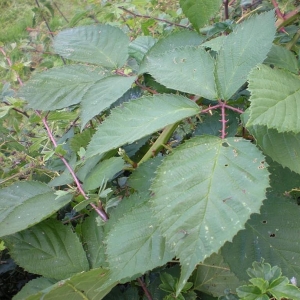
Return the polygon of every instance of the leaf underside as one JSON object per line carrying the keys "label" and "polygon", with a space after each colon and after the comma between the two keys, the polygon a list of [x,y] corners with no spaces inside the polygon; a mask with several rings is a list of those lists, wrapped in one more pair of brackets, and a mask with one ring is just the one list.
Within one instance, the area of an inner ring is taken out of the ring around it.
{"label": "leaf underside", "polygon": [[268,174],[264,157],[256,147],[247,141],[239,138],[229,138],[225,140],[211,136],[200,136],[192,139],[175,149],[171,155],[165,158],[162,164],[158,169],[157,175],[151,188],[153,192],[152,207],[158,220],[160,229],[181,262],[182,272],[177,292],[181,290],[194,269],[195,265],[218,250],[226,241],[231,240],[238,231],[243,228],[246,221],[253,212],[258,212],[264,198],[266,189],[268,185]]}

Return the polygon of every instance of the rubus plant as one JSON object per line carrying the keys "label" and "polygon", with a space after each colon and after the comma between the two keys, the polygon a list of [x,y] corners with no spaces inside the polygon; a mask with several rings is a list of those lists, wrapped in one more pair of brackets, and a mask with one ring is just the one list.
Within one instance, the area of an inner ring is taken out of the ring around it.
{"label": "rubus plant", "polygon": [[[53,46],[56,53],[65,59],[65,65],[34,74],[30,80],[18,91],[18,101],[3,96],[9,103],[7,112],[20,113],[20,99],[29,104],[25,112],[34,129],[34,141],[27,155],[41,151],[42,159],[35,166],[44,166],[46,178],[32,172],[33,180],[17,181],[0,190],[0,235],[14,260],[27,271],[43,276],[28,283],[14,299],[119,299],[196,299],[198,291],[219,298],[228,289],[242,299],[265,299],[271,293],[288,298],[292,289],[294,299],[300,299],[300,292],[296,287],[285,289],[288,280],[278,271],[280,267],[287,278],[300,278],[299,209],[297,201],[300,175],[299,144],[299,104],[300,86],[298,62],[295,54],[299,46],[299,33],[288,27],[295,23],[299,7],[285,16],[278,8],[259,14],[246,13],[237,23],[227,21],[222,24],[224,32],[220,36],[220,25],[211,27],[207,35],[201,34],[203,26],[219,12],[222,2],[215,0],[181,0],[179,4],[195,30],[182,29],[158,40],[149,36],[140,36],[132,40],[119,28],[101,24],[81,26],[61,31],[55,38]],[[254,270],[262,268],[261,273],[254,271],[253,287],[243,287],[247,276],[246,269],[263,258],[274,266],[254,264]],[[118,289],[118,283],[136,282],[124,290]],[[38,124],[43,124],[48,136],[46,140]],[[282,42],[283,36],[289,30],[294,33]],[[135,286],[140,286],[145,293],[142,297]],[[228,16],[228,1],[225,1],[225,16]]]}

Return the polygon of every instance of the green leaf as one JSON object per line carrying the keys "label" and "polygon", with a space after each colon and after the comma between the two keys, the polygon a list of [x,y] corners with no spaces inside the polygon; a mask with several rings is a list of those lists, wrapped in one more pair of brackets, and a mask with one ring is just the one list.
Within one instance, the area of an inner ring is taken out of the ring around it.
{"label": "green leaf", "polygon": [[198,46],[202,44],[205,39],[197,33],[193,31],[184,30],[184,31],[177,32],[173,33],[168,36],[164,38],[159,40],[148,52],[144,58],[141,64],[139,74],[146,73],[148,72],[147,66],[148,62],[148,58],[155,57],[179,47],[192,46]]}
{"label": "green leaf", "polygon": [[77,300],[88,299],[95,299],[99,300],[104,298],[117,283],[113,278],[108,270],[103,269],[99,268],[77,274],[70,278],[66,280],[61,281],[50,287],[26,299],[27,300],[38,300],[42,299],[44,300],[67,299]]}
{"label": "green leaf", "polygon": [[203,263],[199,264],[193,274],[192,279],[194,289],[217,297],[223,294],[225,289],[229,289],[233,291],[243,283],[231,272],[229,266],[224,262],[223,257],[219,254],[212,254],[210,257],[205,259]]}
{"label": "green leaf", "polygon": [[169,88],[202,96],[209,99],[217,99],[217,93],[215,85],[214,68],[215,61],[210,54],[201,47],[186,46],[161,53],[157,55],[150,55],[146,57],[147,71],[160,83]]}
{"label": "green leaf", "polygon": [[112,229],[108,234],[106,242],[107,244],[107,255],[109,266],[116,278],[121,279],[126,277],[130,277],[139,273],[143,274],[147,271],[162,265],[171,260],[174,255],[168,248],[164,237],[162,237],[155,220],[152,216],[152,213],[148,202],[149,196],[144,194],[134,194],[127,198],[126,198],[121,201],[129,201],[133,203],[136,203],[133,208],[116,221]]}
{"label": "green leaf", "polygon": [[87,149],[86,157],[90,157],[95,155],[104,153],[110,150],[121,146],[127,143],[131,143],[164,127],[196,114],[200,112],[200,108],[192,101],[182,96],[172,95],[154,95],[130,101],[123,106],[113,109],[110,116],[99,126],[97,131]]}
{"label": "green leaf", "polygon": [[162,161],[162,157],[156,156],[156,157],[147,161],[139,166],[129,178],[127,182],[127,186],[128,185],[136,190],[136,191],[141,192],[145,192],[145,193],[149,192],[152,181],[154,179],[155,175],[155,171]]}
{"label": "green leaf", "polygon": [[99,113],[108,108],[110,105],[116,101],[129,89],[136,78],[135,76],[127,77],[118,76],[110,76],[99,80],[91,87],[89,89],[82,99],[81,107],[82,109],[81,114],[82,122],[81,129],[83,129],[86,123]]}
{"label": "green leaf", "polygon": [[286,284],[279,285],[269,290],[269,291],[272,295],[278,299],[286,298],[291,299],[300,299],[300,289],[296,286],[290,284],[284,283]]}
{"label": "green leaf", "polygon": [[197,31],[202,27],[208,23],[212,17],[218,13],[222,2],[221,0],[180,0],[180,5],[184,13]]}
{"label": "green leaf", "polygon": [[238,138],[230,138],[222,140],[218,137],[208,136],[202,136],[191,139],[181,146],[177,147],[172,154],[165,158],[162,164],[158,169],[152,188],[154,196],[151,201],[162,232],[180,260],[182,268],[182,273],[177,292],[181,290],[196,265],[221,247],[227,240],[231,240],[236,233],[243,227],[246,221],[253,212],[258,212],[265,195],[265,191],[268,186],[268,174],[264,157],[256,147],[248,141]]}
{"label": "green leaf", "polygon": [[296,56],[290,51],[283,47],[277,45],[273,45],[267,57],[264,62],[264,64],[281,68],[291,72],[295,74],[298,74],[298,66]]}
{"label": "green leaf", "polygon": [[90,265],[90,268],[94,269],[99,267],[103,267],[105,263],[105,250],[106,248],[103,242],[104,238],[104,227],[99,225],[96,219],[98,215],[94,210],[90,216],[85,219],[82,225],[82,236],[83,242],[86,247],[86,251],[88,260]]}
{"label": "green leaf", "polygon": [[87,271],[89,267],[85,253],[79,240],[76,234],[72,231],[71,227],[65,226],[58,221],[51,219],[38,224],[31,228],[3,238],[10,252],[10,254],[15,261],[26,270],[32,273],[39,274],[45,277],[53,278],[59,280],[69,277],[79,272]]}
{"label": "green leaf", "polygon": [[272,45],[276,30],[275,23],[274,11],[269,11],[269,12],[251,17],[236,27],[232,33],[228,35],[224,41],[223,45],[219,52],[216,63],[216,70],[215,74],[219,98],[227,100],[246,82],[248,73],[258,64],[264,61]]}
{"label": "green leaf", "polygon": [[28,282],[21,290],[18,294],[13,297],[13,300],[23,300],[30,296],[39,292],[51,286],[56,283],[56,280],[46,278],[42,277],[39,277]]}
{"label": "green leaf", "polygon": [[125,63],[128,56],[128,52],[129,38],[118,28],[107,25],[92,25],[88,26],[84,26],[63,30],[55,37],[54,44],[54,48],[56,52],[65,58],[76,61],[94,64],[109,68],[121,68]]}
{"label": "green leaf", "polygon": [[95,189],[99,187],[104,180],[109,181],[113,178],[115,174],[122,170],[124,166],[124,162],[122,158],[120,157],[112,157],[112,158],[102,161],[91,170],[91,171],[86,177],[84,181],[84,185],[83,186],[85,190],[91,190]]}
{"label": "green leaf", "polygon": [[300,174],[300,159],[299,161],[300,153],[300,134],[295,134],[291,132],[286,132],[280,133],[275,129],[269,129],[265,126],[249,126],[247,128],[251,134],[255,137],[257,143],[266,155],[270,156],[274,160],[284,166],[295,172]]}
{"label": "green leaf", "polygon": [[0,190],[0,236],[12,234],[25,229],[43,220],[48,217],[71,201],[73,195],[67,195],[56,200],[56,196],[52,190],[46,184],[32,181],[24,181],[20,182],[17,182],[8,187],[4,188]]}
{"label": "green leaf", "polygon": [[80,102],[89,88],[96,82],[106,76],[104,69],[81,65],[67,65],[62,67],[54,68],[44,72],[36,74],[20,89],[19,96],[24,98],[29,104],[30,108],[41,110],[55,110],[71,106]]}
{"label": "green leaf", "polygon": [[276,163],[272,163],[269,169],[271,176],[271,187],[267,195],[267,200],[264,201],[260,214],[253,214],[250,220],[246,223],[245,230],[239,232],[234,238],[232,243],[226,243],[222,250],[222,254],[225,260],[229,265],[231,270],[241,279],[248,279],[247,275],[245,271],[252,266],[252,261],[259,261],[263,258],[267,262],[272,265],[276,265],[282,269],[282,273],[289,278],[300,278],[300,267],[298,263],[300,259],[299,241],[295,239],[298,235],[300,224],[299,213],[300,215],[300,206],[285,192],[299,185],[300,179],[300,175],[294,173]]}
{"label": "green leaf", "polygon": [[249,77],[249,89],[251,92],[251,97],[250,118],[246,125],[246,126],[257,125],[263,125],[276,130],[280,133],[288,131],[295,133],[300,133],[300,118],[299,120],[300,108],[299,100],[300,94],[300,80],[296,75],[284,70],[272,69],[266,66],[262,65],[252,71]]}
{"label": "green leaf", "polygon": [[236,289],[237,293],[240,298],[240,299],[247,300],[269,300],[269,299],[268,295],[264,294],[263,295],[261,291],[258,287],[250,285],[245,285]]}
{"label": "green leaf", "polygon": [[130,43],[129,48],[129,55],[133,57],[139,62],[141,62],[148,51],[156,42],[156,40],[150,36],[138,36],[134,41]]}

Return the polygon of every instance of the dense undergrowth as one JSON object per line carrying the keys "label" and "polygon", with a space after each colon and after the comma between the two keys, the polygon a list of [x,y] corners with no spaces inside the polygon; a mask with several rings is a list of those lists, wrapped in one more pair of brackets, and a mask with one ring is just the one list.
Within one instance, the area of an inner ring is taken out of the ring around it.
{"label": "dense undergrowth", "polygon": [[299,120],[300,95],[299,66],[299,19],[300,5],[295,1],[222,1],[218,0],[144,1],[39,1],[24,1],[21,6],[13,0],[1,2],[8,14],[1,15],[4,25],[16,17],[15,26],[4,26],[0,47],[1,84],[0,129],[0,230],[2,253],[0,275],[7,288],[0,286],[3,299],[8,299],[29,281],[14,299],[166,299],[300,299],[297,283],[300,279],[299,212],[300,183]]}

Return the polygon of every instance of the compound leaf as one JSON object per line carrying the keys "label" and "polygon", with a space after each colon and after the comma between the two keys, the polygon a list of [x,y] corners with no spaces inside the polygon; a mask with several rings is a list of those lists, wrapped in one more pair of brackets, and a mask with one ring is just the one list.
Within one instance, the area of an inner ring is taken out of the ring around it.
{"label": "compound leaf", "polygon": [[[107,242],[107,252],[108,262],[113,273],[120,279],[141,273],[142,274],[149,270],[167,263],[175,255],[168,248],[164,237],[162,236],[154,218],[153,218],[149,203],[148,204],[149,195],[145,194],[133,194],[131,197],[123,199],[122,201],[129,201],[135,203],[139,202],[139,204],[135,205],[132,210],[128,211],[124,216],[116,221],[113,228],[108,234],[106,244]],[[137,200],[140,198],[144,199],[141,201]]]}
{"label": "compound leaf", "polygon": [[76,61],[94,64],[109,68],[118,68],[124,65],[128,56],[128,51],[129,39],[125,34],[125,33],[118,28],[107,25],[101,25],[97,25],[83,26],[64,30],[59,33],[54,40],[54,48],[57,53],[66,58]]}
{"label": "compound leaf", "polygon": [[296,75],[284,70],[272,69],[269,67],[262,65],[252,71],[249,77],[249,89],[251,92],[251,97],[250,118],[246,125],[246,126],[257,125],[263,125],[276,130],[280,133],[288,131],[295,133],[300,133],[300,121],[299,117],[300,113],[300,105],[299,101],[300,95],[300,80]]}
{"label": "compound leaf", "polygon": [[178,287],[177,294],[183,288],[187,280],[197,264],[218,250],[227,240],[231,240],[238,231],[243,228],[251,213],[258,212],[264,198],[266,189],[268,185],[268,174],[264,157],[256,147],[248,141],[238,138],[229,138],[225,140],[211,136],[202,136],[191,139],[181,146],[174,149],[172,154],[165,158],[162,164],[158,169],[157,175],[151,188],[154,194],[152,201],[151,199],[153,209],[162,233],[174,250],[176,255],[181,260],[182,272]]}
{"label": "compound leaf", "polygon": [[214,72],[214,67],[215,61],[209,53],[205,51],[202,47],[186,46],[187,47],[176,48],[157,55],[153,55],[146,56],[147,71],[160,83],[169,88],[202,96],[209,99],[217,99],[217,93],[215,85]]}
{"label": "compound leaf", "polygon": [[109,150],[116,148],[127,143],[131,143],[164,127],[196,114],[200,112],[200,108],[192,101],[182,96],[172,95],[154,95],[134,100],[112,110],[111,114],[98,128],[97,132],[93,137],[87,149],[86,157],[89,157],[106,152]]}
{"label": "compound leaf", "polygon": [[120,98],[129,89],[136,78],[135,76],[128,77],[118,76],[109,76],[98,81],[92,86],[88,90],[83,97],[81,104],[81,112],[82,124],[81,129],[83,129],[84,125],[95,116],[101,112],[105,109],[109,108],[109,106]]}
{"label": "compound leaf", "polygon": [[274,11],[268,11],[270,12],[260,14],[250,18],[236,27],[232,33],[227,36],[218,54],[215,73],[218,92],[221,99],[228,99],[246,82],[248,73],[258,64],[263,62],[272,46],[272,42],[276,33]]}
{"label": "compound leaf", "polygon": [[80,102],[87,91],[94,83],[106,76],[106,72],[102,69],[83,65],[67,65],[62,67],[54,68],[44,72],[36,74],[20,89],[19,96],[25,98],[31,108],[42,110],[55,110],[71,106]]}
{"label": "compound leaf", "polygon": [[10,254],[16,262],[26,270],[32,273],[43,275],[43,276],[59,280],[67,278],[79,272],[86,271],[89,269],[87,258],[80,242],[76,234],[72,231],[71,227],[65,226],[60,222],[52,219],[49,219],[34,226],[29,229],[20,232],[13,235],[7,236],[3,239],[5,243],[10,251]]}
{"label": "compound leaf", "polygon": [[0,190],[0,236],[9,235],[25,229],[32,226],[45,219],[70,202],[73,196],[69,195],[66,195],[57,199],[52,189],[43,183],[31,181],[16,182],[10,186]]}
{"label": "compound leaf", "polygon": [[184,13],[197,31],[209,22],[211,17],[212,17],[219,11],[222,1],[220,0],[180,0],[180,5]]}

